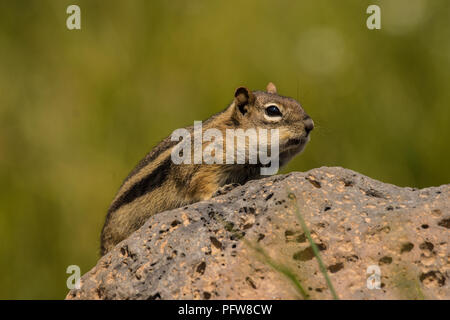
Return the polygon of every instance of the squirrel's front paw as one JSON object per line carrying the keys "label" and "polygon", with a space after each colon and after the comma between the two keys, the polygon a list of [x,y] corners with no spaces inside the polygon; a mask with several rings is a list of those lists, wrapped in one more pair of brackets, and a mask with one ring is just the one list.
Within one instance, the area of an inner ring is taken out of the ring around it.
{"label": "squirrel's front paw", "polygon": [[218,188],[214,193],[213,192],[212,198],[222,195],[223,195],[229,192],[233,189],[241,185],[237,183],[231,183],[233,184],[228,184]]}

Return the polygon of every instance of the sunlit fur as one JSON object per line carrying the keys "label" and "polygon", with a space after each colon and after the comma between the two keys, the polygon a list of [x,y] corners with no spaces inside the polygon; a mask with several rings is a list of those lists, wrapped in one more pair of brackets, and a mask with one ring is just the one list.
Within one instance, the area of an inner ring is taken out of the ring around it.
{"label": "sunlit fur", "polygon": [[[170,136],[158,144],[136,167],[127,177],[120,188],[108,211],[101,235],[101,254],[103,255],[141,226],[153,214],[179,207],[210,198],[220,187],[233,183],[243,184],[249,180],[260,178],[260,164],[192,164],[175,165],[170,158],[172,148],[178,143],[171,141]],[[245,130],[253,128],[257,131],[261,129],[279,129],[279,146],[280,166],[284,165],[297,154],[302,151],[309,140],[309,135],[305,129],[305,121],[312,123],[308,116],[296,100],[278,95],[273,84],[269,83],[266,91],[251,91],[243,87],[237,88],[233,101],[226,109],[203,122],[203,131],[212,128],[222,131],[225,143],[226,129],[241,129]],[[268,119],[265,109],[270,103],[277,104],[283,116],[279,119]],[[193,126],[186,128],[193,133]],[[210,143],[205,141],[204,146]]]}

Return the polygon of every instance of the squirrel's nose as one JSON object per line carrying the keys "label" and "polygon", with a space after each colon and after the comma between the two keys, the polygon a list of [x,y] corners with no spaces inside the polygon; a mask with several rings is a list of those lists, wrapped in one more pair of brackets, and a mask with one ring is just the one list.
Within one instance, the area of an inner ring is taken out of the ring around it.
{"label": "squirrel's nose", "polygon": [[314,128],[314,123],[312,119],[308,116],[309,117],[305,118],[304,123],[304,127],[307,134],[309,134]]}

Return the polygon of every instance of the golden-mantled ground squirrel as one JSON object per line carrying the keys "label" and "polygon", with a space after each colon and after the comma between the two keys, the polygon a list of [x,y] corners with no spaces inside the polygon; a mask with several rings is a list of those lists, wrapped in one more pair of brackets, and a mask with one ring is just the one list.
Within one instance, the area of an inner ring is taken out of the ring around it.
{"label": "golden-mantled ground squirrel", "polygon": [[[101,254],[103,255],[141,226],[153,214],[211,198],[218,189],[229,184],[243,184],[252,179],[261,178],[261,168],[268,166],[258,161],[250,161],[249,156],[245,155],[245,163],[225,161],[211,164],[194,162],[190,164],[183,163],[179,164],[174,163],[172,155],[175,146],[179,145],[179,141],[175,141],[169,136],[158,144],[134,169],[123,182],[108,211],[101,235]],[[269,83],[265,91],[251,91],[243,87],[238,88],[235,93],[233,102],[225,109],[202,123],[201,132],[213,129],[226,135],[229,129],[255,130],[259,131],[277,129],[278,134],[278,155],[279,166],[283,166],[294,156],[303,150],[310,137],[309,134],[314,127],[314,123],[296,100],[278,95],[274,84]],[[213,140],[201,142],[200,148],[205,148]],[[194,126],[185,128],[186,132],[194,133]],[[268,140],[269,147],[273,140]],[[192,146],[191,153],[196,152]],[[223,151],[228,148],[224,144]],[[248,148],[247,139],[245,143]]]}

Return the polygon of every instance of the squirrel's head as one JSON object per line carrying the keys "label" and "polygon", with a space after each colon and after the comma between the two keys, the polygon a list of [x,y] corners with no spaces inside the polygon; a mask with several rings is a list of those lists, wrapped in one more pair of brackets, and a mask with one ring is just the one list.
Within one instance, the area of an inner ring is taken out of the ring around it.
{"label": "squirrel's head", "polygon": [[285,164],[294,156],[303,150],[310,138],[310,133],[314,127],[314,123],[308,114],[304,111],[299,102],[292,98],[278,95],[276,87],[273,83],[269,83],[266,88],[266,91],[251,91],[244,87],[240,87],[235,91],[234,100],[230,108],[232,119],[232,123],[236,126],[245,130],[250,128],[261,129],[279,129],[279,146],[280,160],[281,166]]}

